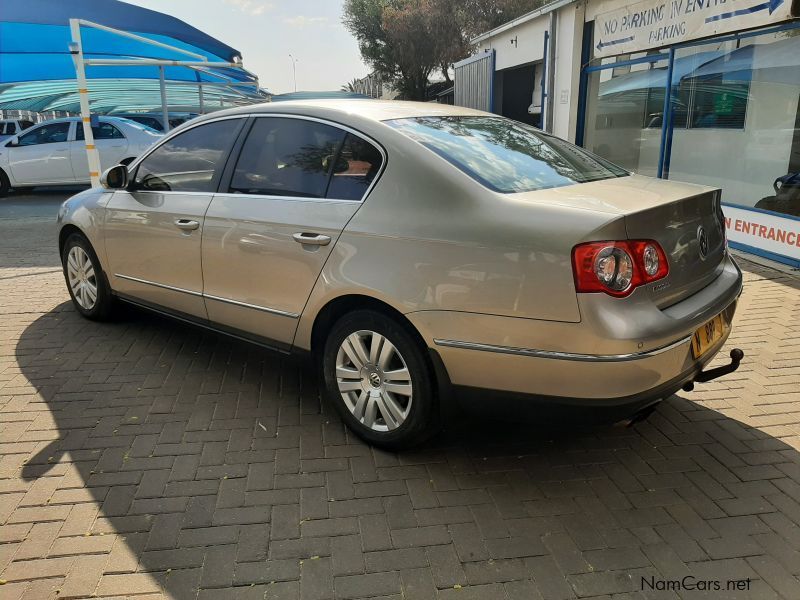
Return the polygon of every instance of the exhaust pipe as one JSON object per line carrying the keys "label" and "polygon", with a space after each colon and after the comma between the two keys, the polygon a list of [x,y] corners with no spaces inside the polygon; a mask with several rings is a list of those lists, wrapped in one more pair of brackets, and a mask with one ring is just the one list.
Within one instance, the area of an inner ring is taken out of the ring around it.
{"label": "exhaust pipe", "polygon": [[641,409],[632,416],[615,423],[616,427],[628,428],[647,419],[654,412],[661,401],[659,400]]}

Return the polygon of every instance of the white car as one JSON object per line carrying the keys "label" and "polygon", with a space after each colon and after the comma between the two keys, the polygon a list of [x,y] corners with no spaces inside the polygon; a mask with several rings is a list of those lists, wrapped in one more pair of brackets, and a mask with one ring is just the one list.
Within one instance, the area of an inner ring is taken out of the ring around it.
{"label": "white car", "polygon": [[[0,196],[6,194],[10,188],[22,188],[46,185],[90,184],[90,177],[82,124],[80,118],[72,117],[43,122],[4,142],[0,142]],[[128,164],[163,136],[159,133],[143,125],[126,119],[111,117],[100,117],[98,125],[93,127],[96,148],[99,152],[102,171],[119,163]]]}
{"label": "white car", "polygon": [[19,134],[35,124],[31,121],[22,119],[5,119],[0,121],[0,141],[2,141]]}

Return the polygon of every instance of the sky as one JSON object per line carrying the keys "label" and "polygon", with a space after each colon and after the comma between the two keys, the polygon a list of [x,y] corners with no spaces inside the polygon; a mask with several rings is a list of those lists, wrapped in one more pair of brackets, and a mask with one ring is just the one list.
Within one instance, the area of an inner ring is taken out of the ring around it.
{"label": "sky", "polygon": [[342,0],[125,0],[130,3],[171,15],[184,21],[240,51],[246,69],[258,75],[261,86],[274,93],[294,92],[295,86],[290,53],[295,59],[297,90],[337,90],[353,78],[366,76],[370,70],[361,60],[357,42],[341,23]]}

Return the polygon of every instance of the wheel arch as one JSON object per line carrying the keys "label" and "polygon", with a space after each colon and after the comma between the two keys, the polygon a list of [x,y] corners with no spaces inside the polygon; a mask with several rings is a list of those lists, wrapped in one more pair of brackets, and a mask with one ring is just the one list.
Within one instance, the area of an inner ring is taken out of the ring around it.
{"label": "wheel arch", "polygon": [[389,304],[376,298],[360,294],[346,294],[329,300],[316,315],[311,329],[310,340],[310,349],[313,354],[323,346],[325,337],[337,320],[346,314],[355,310],[373,310],[381,313],[393,319],[406,328],[409,333],[414,337],[424,350],[428,350],[428,345],[421,334],[409,319],[401,312]]}
{"label": "wheel arch", "polygon": [[65,243],[69,236],[76,233],[82,236],[91,244],[91,242],[86,234],[78,227],[71,223],[67,223],[59,230],[58,244],[59,256],[62,255]]}

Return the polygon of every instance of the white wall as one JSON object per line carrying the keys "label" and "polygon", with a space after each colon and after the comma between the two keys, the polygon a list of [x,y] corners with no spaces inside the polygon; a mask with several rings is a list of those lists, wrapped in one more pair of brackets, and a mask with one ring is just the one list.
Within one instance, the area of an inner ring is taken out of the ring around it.
{"label": "white wall", "polygon": [[[553,127],[555,135],[574,141],[577,124],[577,112],[581,47],[584,8],[583,4],[570,4],[558,10],[555,52],[555,77],[554,88],[551,92],[553,103]],[[544,61],[544,36],[550,25],[550,14],[544,14],[532,20],[499,33],[481,42],[478,46],[479,53],[492,47],[495,51],[495,67],[497,71],[534,62]],[[534,95],[535,103],[539,102],[541,71],[537,64],[536,75],[537,79]],[[502,94],[508,94],[511,90],[504,89]],[[511,42],[516,38],[516,44]]]}
{"label": "white wall", "polygon": [[555,75],[552,104],[554,112],[553,134],[574,142],[577,126],[577,108],[579,100],[579,88],[581,64],[582,36],[584,21],[584,3],[566,5],[558,11],[555,64]]}
{"label": "white wall", "polygon": [[[477,48],[479,53],[492,47],[495,51],[495,70],[500,70],[542,60],[544,47],[544,33],[547,29],[549,22],[549,17],[545,15],[538,18],[502,32],[479,43]],[[516,37],[516,45],[510,42]]]}

